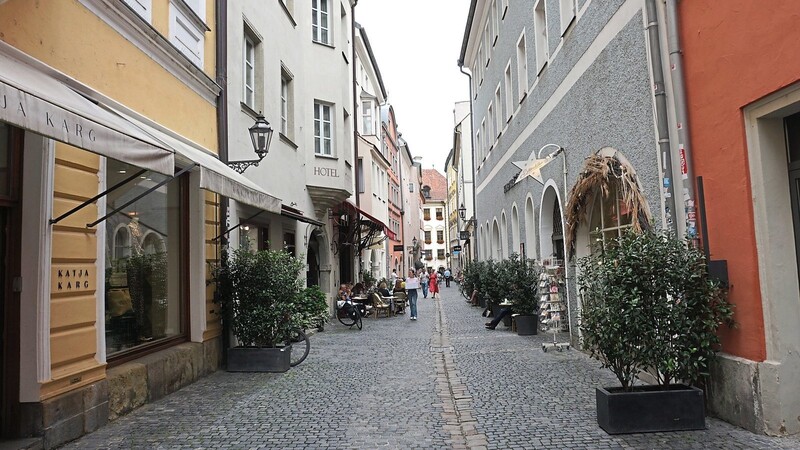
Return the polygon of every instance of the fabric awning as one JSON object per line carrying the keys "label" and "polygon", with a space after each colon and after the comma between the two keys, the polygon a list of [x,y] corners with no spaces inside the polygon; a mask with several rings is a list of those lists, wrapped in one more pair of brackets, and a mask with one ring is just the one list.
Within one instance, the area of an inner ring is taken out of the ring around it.
{"label": "fabric awning", "polygon": [[211,153],[190,141],[179,138],[169,134],[124,113],[117,112],[122,117],[139,127],[145,132],[174,151],[177,163],[186,165],[194,163],[198,164],[200,175],[200,188],[207,190],[260,209],[277,214],[281,214],[281,200],[271,195],[255,183],[232,169]]}
{"label": "fabric awning", "polygon": [[43,65],[40,69],[28,64],[13,56],[21,52],[0,42],[0,120],[30,131],[85,150],[139,167],[167,175],[173,175],[175,166],[173,152],[126,120],[110,112],[75,91],[43,70],[56,71]]}
{"label": "fabric awning", "polygon": [[347,200],[347,204],[358,212],[368,220],[382,227],[384,233],[388,238],[393,240],[397,240],[396,234],[387,226],[382,222],[352,203]]}
{"label": "fabric awning", "polygon": [[308,217],[304,216],[300,211],[285,205],[281,205],[281,215],[306,223],[320,227],[324,227],[325,224]]}

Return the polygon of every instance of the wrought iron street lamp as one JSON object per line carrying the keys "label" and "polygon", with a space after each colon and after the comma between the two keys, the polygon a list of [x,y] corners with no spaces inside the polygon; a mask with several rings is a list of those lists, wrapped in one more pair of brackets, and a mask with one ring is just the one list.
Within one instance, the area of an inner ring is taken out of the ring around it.
{"label": "wrought iron street lamp", "polygon": [[462,203],[458,209],[458,211],[459,215],[462,220],[465,219],[466,215],[466,208],[464,204]]}
{"label": "wrought iron street lamp", "polygon": [[273,133],[273,129],[265,119],[263,115],[259,114],[254,125],[248,129],[250,135],[254,150],[258,158],[251,160],[229,161],[227,164],[237,172],[241,174],[251,166],[257,166],[264,158],[268,152]]}

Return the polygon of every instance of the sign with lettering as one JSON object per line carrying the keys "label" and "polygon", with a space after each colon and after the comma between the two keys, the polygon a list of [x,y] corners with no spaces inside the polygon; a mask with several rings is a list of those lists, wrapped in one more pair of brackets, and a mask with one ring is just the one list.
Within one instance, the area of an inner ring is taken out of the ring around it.
{"label": "sign with lettering", "polygon": [[84,264],[86,265],[53,266],[51,274],[51,293],[93,292],[96,288],[96,266],[92,264]]}
{"label": "sign with lettering", "polygon": [[470,234],[469,231],[461,231],[460,230],[459,235],[460,240],[467,240],[470,238]]}
{"label": "sign with lettering", "polygon": [[457,246],[453,246],[452,249],[453,252],[460,252],[462,249],[463,248],[459,245],[455,245]]}
{"label": "sign with lettering", "polygon": [[330,177],[337,178],[340,176],[337,169],[333,168],[317,167],[313,167],[313,174],[317,176]]}

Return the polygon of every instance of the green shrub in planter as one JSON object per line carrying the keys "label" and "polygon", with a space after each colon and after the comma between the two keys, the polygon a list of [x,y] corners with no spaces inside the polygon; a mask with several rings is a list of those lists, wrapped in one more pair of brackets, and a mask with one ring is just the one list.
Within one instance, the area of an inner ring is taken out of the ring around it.
{"label": "green shrub in planter", "polygon": [[[307,293],[298,277],[304,266],[301,261],[281,250],[266,250],[253,253],[246,249],[238,249],[215,270],[214,280],[217,285],[217,300],[220,304],[224,318],[229,318],[233,333],[242,347],[275,347],[287,341],[290,331],[299,324],[297,319],[307,320],[317,314],[319,295],[314,293]],[[223,259],[227,257],[227,252],[223,252]]]}
{"label": "green shrub in planter", "polygon": [[654,231],[639,234],[628,232],[598,248],[590,255],[579,260],[578,284],[582,297],[581,324],[584,346],[615,374],[624,390],[631,390],[635,375],[641,370],[651,370],[663,386],[682,381],[694,383],[708,374],[709,365],[720,345],[716,331],[723,322],[732,325],[732,308],[725,298],[725,294],[708,276],[704,255],[698,250],[687,246],[686,241]]}
{"label": "green shrub in planter", "polygon": [[518,254],[514,253],[511,257],[500,264],[503,266],[503,277],[506,284],[505,293],[505,298],[509,299],[513,304],[513,309],[515,313],[523,315],[537,315],[539,304],[537,292],[538,279],[544,269],[533,260],[521,259]]}

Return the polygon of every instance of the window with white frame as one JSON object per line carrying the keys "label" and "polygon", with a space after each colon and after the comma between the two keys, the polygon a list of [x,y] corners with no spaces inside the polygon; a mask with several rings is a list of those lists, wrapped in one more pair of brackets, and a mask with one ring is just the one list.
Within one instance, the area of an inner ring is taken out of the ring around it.
{"label": "window with white frame", "polygon": [[486,144],[487,141],[486,136],[487,136],[486,131],[486,122],[484,118],[481,123],[481,129],[480,127],[481,135],[483,137],[480,144],[482,149],[483,149],[484,157],[486,157],[488,153],[488,147]]}
{"label": "window with white frame", "polygon": [[499,4],[500,6],[500,16],[501,20],[504,20],[509,6],[509,0],[501,0]]}
{"label": "window with white frame", "polygon": [[491,20],[487,20],[487,22],[484,28],[484,33],[483,38],[485,51],[485,59],[484,66],[488,67],[490,60],[491,56],[492,40],[492,32],[490,29]]}
{"label": "window with white frame", "polygon": [[517,75],[518,93],[519,91],[518,100],[521,102],[527,94],[528,82],[527,55],[525,34],[524,31],[517,44]]}
{"label": "window with white frame", "polygon": [[289,71],[282,67],[281,72],[281,96],[280,100],[281,104],[281,116],[280,131],[285,137],[294,138],[294,122],[293,118],[294,114],[294,97],[293,86],[294,88],[293,78]]}
{"label": "window with white frame", "polygon": [[494,102],[496,110],[495,111],[495,136],[499,137],[503,129],[502,124],[502,120],[503,116],[501,102],[501,87],[499,83],[498,84],[495,93],[495,98]]}
{"label": "window with white frame", "polygon": [[319,102],[314,102],[314,148],[315,154],[331,156],[333,152],[332,125],[332,109],[331,105]]}
{"label": "window with white frame", "polygon": [[362,133],[365,135],[375,135],[374,125],[372,100],[362,100]]}
{"label": "window with white frame", "polygon": [[630,209],[623,199],[621,192],[613,185],[606,196],[599,192],[595,194],[589,217],[589,229],[590,237],[593,243],[596,239],[601,239],[604,244],[613,239],[621,235],[624,231],[632,226],[633,216]]}
{"label": "window with white frame", "polygon": [[182,0],[201,20],[205,21],[205,0]]}
{"label": "window with white frame", "polygon": [[537,0],[537,1],[534,7],[534,37],[536,49],[536,67],[537,73],[540,72],[545,65],[549,56],[548,51],[548,39],[546,13],[546,0]]}
{"label": "window with white frame", "polygon": [[496,134],[494,128],[495,121],[494,120],[494,112],[493,103],[489,103],[487,114],[488,128],[486,138],[489,146],[492,146],[495,140]]}
{"label": "window with white frame", "polygon": [[483,57],[484,49],[483,42],[479,43],[478,56],[477,66],[478,84],[479,87],[483,81],[483,72],[484,74]]}
{"label": "window with white frame", "polygon": [[152,22],[152,0],[124,0],[124,3],[131,7],[135,12],[147,22],[150,23]]}
{"label": "window with white frame", "polygon": [[481,143],[481,139],[482,135],[480,130],[476,130],[476,143],[477,147],[476,152],[479,161],[482,161],[485,155],[484,155]]}
{"label": "window with white frame", "polygon": [[505,71],[505,105],[506,121],[509,121],[513,112],[513,85],[511,64],[510,60]]}
{"label": "window with white frame", "polygon": [[247,33],[245,33],[244,40],[244,62],[243,73],[244,83],[243,102],[252,109],[256,109],[255,101],[256,71],[256,41]]}
{"label": "window with white frame", "polygon": [[192,62],[199,67],[202,67],[204,59],[204,35],[205,29],[201,29],[201,24],[197,24],[197,19],[191,17],[191,12],[187,11],[186,4],[180,0],[174,0],[170,2],[170,24],[169,31],[171,43]]}
{"label": "window with white frame", "polygon": [[330,20],[329,16],[330,6],[329,4],[330,0],[312,0],[312,38],[314,42],[317,42],[330,45]]}
{"label": "window with white frame", "polygon": [[561,35],[563,36],[569,26],[572,22],[576,15],[576,0],[559,0],[560,4],[560,15]]}
{"label": "window with white frame", "polygon": [[491,17],[493,33],[492,36],[492,47],[496,44],[499,34],[499,16],[497,6],[497,0],[493,0],[491,8]]}

